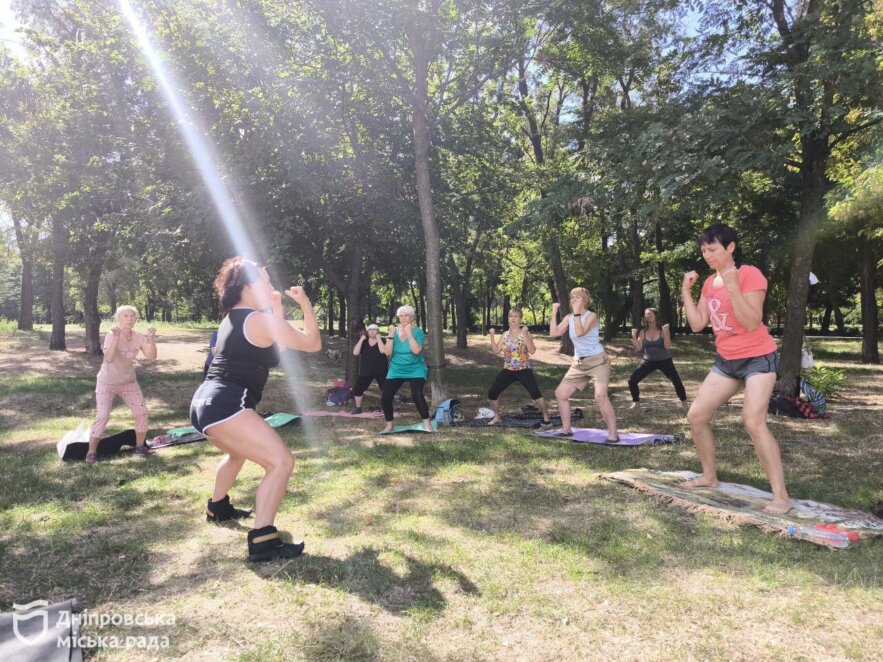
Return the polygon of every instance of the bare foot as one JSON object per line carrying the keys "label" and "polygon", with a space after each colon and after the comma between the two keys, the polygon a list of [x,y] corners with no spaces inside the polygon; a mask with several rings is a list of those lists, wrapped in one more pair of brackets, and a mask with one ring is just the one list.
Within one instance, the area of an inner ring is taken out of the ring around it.
{"label": "bare foot", "polygon": [[424,428],[426,432],[434,432],[434,430],[430,422],[429,424],[424,424]]}
{"label": "bare foot", "polygon": [[767,506],[763,508],[763,511],[772,514],[778,514],[783,515],[789,512],[793,507],[790,499],[778,499],[774,498]]}
{"label": "bare foot", "polygon": [[490,426],[495,426],[500,424],[501,423],[501,419],[496,417],[489,421],[487,425]]}
{"label": "bare foot", "polygon": [[688,489],[707,487],[715,488],[719,486],[719,483],[716,478],[709,478],[703,475],[691,480],[685,481],[679,484],[678,487]]}
{"label": "bare foot", "polygon": [[388,433],[393,431],[393,425],[390,424],[390,425],[385,426],[384,430],[383,431],[384,433]]}
{"label": "bare foot", "polygon": [[641,408],[640,402],[636,401],[635,400],[629,408],[631,410],[640,410]]}

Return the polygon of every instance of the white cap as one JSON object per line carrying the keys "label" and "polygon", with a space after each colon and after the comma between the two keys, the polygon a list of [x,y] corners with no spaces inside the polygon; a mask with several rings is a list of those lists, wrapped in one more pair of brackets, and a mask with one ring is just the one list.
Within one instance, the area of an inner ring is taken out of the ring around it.
{"label": "white cap", "polygon": [[366,327],[368,331],[373,329],[378,331],[379,327],[377,324],[371,324]]}

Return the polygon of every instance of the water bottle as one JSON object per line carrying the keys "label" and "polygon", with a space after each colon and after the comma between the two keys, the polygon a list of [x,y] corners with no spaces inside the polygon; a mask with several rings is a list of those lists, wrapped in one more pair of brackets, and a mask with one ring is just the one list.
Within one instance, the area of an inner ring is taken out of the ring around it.
{"label": "water bottle", "polygon": [[840,549],[849,547],[849,536],[845,533],[793,525],[789,525],[786,530],[787,534],[792,537],[808,540],[817,544]]}

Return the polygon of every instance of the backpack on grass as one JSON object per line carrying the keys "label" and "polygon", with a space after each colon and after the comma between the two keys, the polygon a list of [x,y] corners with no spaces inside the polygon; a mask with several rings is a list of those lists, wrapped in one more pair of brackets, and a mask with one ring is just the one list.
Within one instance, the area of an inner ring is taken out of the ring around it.
{"label": "backpack on grass", "polygon": [[459,400],[453,399],[448,399],[440,404],[435,412],[434,419],[441,425],[450,425],[456,422],[463,422],[464,418],[461,412]]}
{"label": "backpack on grass", "polygon": [[329,388],[326,392],[326,406],[343,406],[348,402],[353,399],[353,391],[347,386],[336,386]]}

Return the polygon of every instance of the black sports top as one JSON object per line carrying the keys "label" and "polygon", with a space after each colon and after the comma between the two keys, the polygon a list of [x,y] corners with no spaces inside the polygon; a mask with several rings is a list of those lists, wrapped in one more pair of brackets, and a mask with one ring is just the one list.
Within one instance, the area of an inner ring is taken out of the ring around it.
{"label": "black sports top", "polygon": [[359,375],[364,377],[385,376],[388,370],[388,360],[386,354],[380,351],[380,341],[372,347],[367,339],[363,342],[359,357]]}
{"label": "black sports top", "polygon": [[235,308],[225,317],[219,328],[215,355],[205,379],[229,382],[247,388],[256,401],[260,400],[271,368],[279,364],[279,350],[276,344],[263,348],[255,346],[245,337],[244,324],[248,316],[256,311],[250,308]]}

